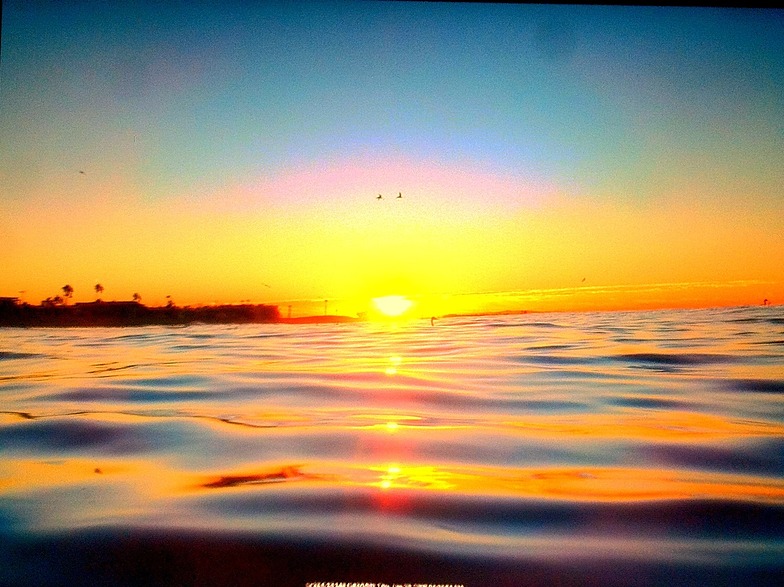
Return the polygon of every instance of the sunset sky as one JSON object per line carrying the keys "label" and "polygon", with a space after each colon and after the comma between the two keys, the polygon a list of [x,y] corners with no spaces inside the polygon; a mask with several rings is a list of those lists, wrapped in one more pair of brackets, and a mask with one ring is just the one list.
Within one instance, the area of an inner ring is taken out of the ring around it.
{"label": "sunset sky", "polygon": [[618,308],[783,303],[784,295],[784,11],[763,10],[392,2],[279,3],[256,2],[48,2],[4,1],[0,71],[0,294],[36,304],[71,284],[75,301],[95,300],[94,284],[104,284],[103,299],[129,299],[137,291],[148,305],[162,304],[170,294],[177,304],[255,302],[294,305],[298,313],[323,312],[350,314],[366,310],[374,296],[408,296],[420,315],[478,311]]}

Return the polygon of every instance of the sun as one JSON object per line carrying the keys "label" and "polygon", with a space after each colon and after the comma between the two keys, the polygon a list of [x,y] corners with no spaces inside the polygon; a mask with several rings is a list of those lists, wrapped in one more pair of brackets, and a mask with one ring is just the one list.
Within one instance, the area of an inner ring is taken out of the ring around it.
{"label": "sun", "polygon": [[388,296],[373,298],[372,302],[381,313],[389,317],[398,317],[407,311],[413,304],[413,302],[404,296],[396,295],[390,295]]}

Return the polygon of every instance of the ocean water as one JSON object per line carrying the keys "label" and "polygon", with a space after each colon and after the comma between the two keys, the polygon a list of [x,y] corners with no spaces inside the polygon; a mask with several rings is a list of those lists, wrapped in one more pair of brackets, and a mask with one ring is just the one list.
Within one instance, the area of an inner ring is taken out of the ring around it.
{"label": "ocean water", "polygon": [[713,310],[537,314],[422,320],[400,323],[213,325],[130,328],[0,329],[0,585],[129,584],[194,584],[305,585],[311,584],[548,585],[780,584],[784,577],[784,307],[751,307]]}

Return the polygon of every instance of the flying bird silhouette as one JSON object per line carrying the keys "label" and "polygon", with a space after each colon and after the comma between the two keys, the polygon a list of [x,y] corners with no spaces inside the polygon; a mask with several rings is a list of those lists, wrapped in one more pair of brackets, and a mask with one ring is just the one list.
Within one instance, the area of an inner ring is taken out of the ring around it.
{"label": "flying bird silhouette", "polygon": [[397,199],[401,199],[402,198],[402,194],[400,191],[399,194],[397,197]]}
{"label": "flying bird silhouette", "polygon": [[376,199],[378,200],[382,199],[382,195],[380,194],[379,194]]}

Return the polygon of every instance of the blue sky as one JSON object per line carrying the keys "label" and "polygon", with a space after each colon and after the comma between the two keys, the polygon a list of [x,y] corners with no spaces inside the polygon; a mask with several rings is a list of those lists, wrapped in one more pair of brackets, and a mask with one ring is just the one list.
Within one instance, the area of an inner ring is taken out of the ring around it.
{"label": "blue sky", "polygon": [[[153,188],[186,183],[218,174],[256,171],[353,151],[397,151],[452,160],[477,159],[502,168],[528,167],[539,173],[591,182],[594,168],[625,174],[631,163],[638,176],[654,155],[726,146],[727,141],[745,141],[745,125],[756,125],[757,140],[772,151],[781,146],[784,18],[780,12],[719,9],[546,6],[389,2],[325,3],[21,3],[9,2],[4,19],[3,73],[4,136],[58,153],[75,147],[89,163],[90,146],[122,134],[146,147],[145,174]],[[20,127],[33,131],[32,141],[19,136]]]}
{"label": "blue sky", "polygon": [[[45,198],[83,197],[72,189],[50,188],[75,169],[124,187],[104,196],[121,206],[127,196],[140,206],[190,198],[236,198],[235,186],[270,181],[309,167],[338,166],[359,160],[382,169],[398,159],[522,179],[533,184],[554,186],[567,197],[626,205],[655,206],[680,198],[731,215],[734,207],[753,210],[764,220],[782,212],[784,109],[784,11],[731,9],[396,2],[231,3],[227,2],[10,2],[4,3],[0,97],[0,197],[10,222]],[[335,198],[329,190],[314,184],[308,198]],[[381,183],[366,186],[370,195],[397,187]],[[416,190],[415,177],[397,183]],[[18,254],[33,254],[17,243]]]}

